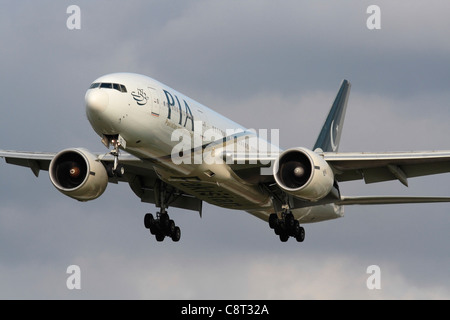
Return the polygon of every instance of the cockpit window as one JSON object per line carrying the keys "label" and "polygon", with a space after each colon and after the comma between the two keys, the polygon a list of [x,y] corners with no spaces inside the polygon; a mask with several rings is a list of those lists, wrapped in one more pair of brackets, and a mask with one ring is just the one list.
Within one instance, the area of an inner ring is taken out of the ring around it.
{"label": "cockpit window", "polygon": [[124,85],[115,83],[92,83],[89,89],[100,88],[114,89],[123,93],[126,93],[127,91],[126,87]]}
{"label": "cockpit window", "polygon": [[101,83],[100,88],[112,88],[112,83]]}

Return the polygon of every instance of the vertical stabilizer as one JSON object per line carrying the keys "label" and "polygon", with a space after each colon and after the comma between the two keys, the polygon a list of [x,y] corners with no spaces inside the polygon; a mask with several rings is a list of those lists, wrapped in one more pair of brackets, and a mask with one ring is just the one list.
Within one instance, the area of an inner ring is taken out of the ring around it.
{"label": "vertical stabilizer", "polygon": [[347,104],[351,86],[350,82],[344,79],[341,84],[340,88],[334,101],[320,133],[314,146],[313,150],[319,148],[326,152],[337,152],[339,145],[342,132]]}

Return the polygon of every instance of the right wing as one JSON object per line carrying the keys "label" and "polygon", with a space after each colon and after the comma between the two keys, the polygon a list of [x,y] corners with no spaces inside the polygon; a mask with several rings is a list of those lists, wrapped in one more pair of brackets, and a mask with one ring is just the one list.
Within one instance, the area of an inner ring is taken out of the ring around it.
{"label": "right wing", "polygon": [[[162,183],[157,174],[154,168],[154,163],[150,161],[140,159],[124,152],[120,157],[120,164],[125,168],[125,174],[119,178],[115,177],[109,178],[109,183],[127,182],[133,191],[143,202],[152,203],[158,206],[161,200],[157,196]],[[0,150],[0,158],[4,158],[6,163],[30,168],[35,176],[38,177],[40,170],[49,171],[50,162],[58,153],[42,152],[25,152]],[[169,185],[167,187],[167,193],[171,199],[168,201],[171,207],[186,209],[196,211],[202,214],[202,201]],[[114,162],[114,157],[109,154],[95,154],[96,159],[102,162],[105,166]]]}
{"label": "right wing", "polygon": [[0,157],[5,159],[6,163],[30,168],[36,177],[38,177],[40,170],[48,171],[50,162],[54,157],[57,153],[39,152],[26,152],[10,151],[0,150]]}

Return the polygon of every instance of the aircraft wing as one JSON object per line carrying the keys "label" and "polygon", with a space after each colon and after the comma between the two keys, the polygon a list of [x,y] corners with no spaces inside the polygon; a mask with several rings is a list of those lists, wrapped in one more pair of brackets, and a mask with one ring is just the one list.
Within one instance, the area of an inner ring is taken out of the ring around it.
{"label": "aircraft wing", "polygon": [[[14,151],[0,150],[0,157],[5,159],[6,163],[30,168],[36,177],[38,177],[40,170],[48,171],[51,160],[57,155],[57,153],[47,152],[32,152]],[[130,155],[126,154],[121,157],[121,163],[123,162],[126,167],[136,166],[141,167],[146,167],[143,165],[143,161]],[[104,163],[113,162],[114,158],[110,155],[96,154],[97,158]]]}
{"label": "aircraft wing", "polygon": [[39,175],[39,171],[42,170],[48,171],[50,162],[54,157],[57,153],[39,152],[26,152],[10,151],[0,150],[0,157],[4,158],[7,163],[21,166],[30,168],[36,177]]}
{"label": "aircraft wing", "polygon": [[[450,172],[450,151],[399,152],[383,153],[370,153],[360,152],[344,153],[326,152],[320,153],[333,170],[336,179],[340,182],[356,180],[364,180],[366,184],[394,180],[398,180],[407,187],[409,178]],[[258,158],[257,154],[244,155],[246,154],[225,154],[224,158],[233,170],[240,176],[252,181],[258,181],[262,183],[273,181],[273,177],[270,177],[271,173],[270,162],[275,161],[278,155],[274,154]]]}
{"label": "aircraft wing", "polygon": [[399,204],[422,203],[429,203],[450,202],[450,197],[431,197],[399,196],[366,196],[350,197],[344,196],[335,203],[339,205],[371,205],[394,204]]}
{"label": "aircraft wing", "polygon": [[407,187],[409,178],[450,172],[450,151],[425,151],[423,152],[405,152],[383,153],[337,153],[327,152],[323,153],[323,157],[334,170],[335,176],[338,181],[347,181],[363,179],[367,184],[372,183],[394,180],[398,180]]}
{"label": "aircraft wing", "polygon": [[[158,204],[160,200],[155,196],[155,192],[159,187],[160,181],[154,168],[154,163],[150,161],[140,159],[124,152],[120,157],[120,164],[125,168],[125,173],[121,178],[113,177],[109,178],[109,183],[127,182],[135,194],[144,202]],[[0,158],[4,158],[6,163],[30,168],[35,176],[38,177],[40,170],[48,171],[51,160],[58,154],[49,152],[28,152],[0,150]],[[172,194],[173,199],[169,206],[173,207],[197,211],[202,215],[202,201],[190,195],[174,188],[168,191]],[[114,157],[109,154],[100,154],[95,154],[97,159],[106,165],[114,162]]]}

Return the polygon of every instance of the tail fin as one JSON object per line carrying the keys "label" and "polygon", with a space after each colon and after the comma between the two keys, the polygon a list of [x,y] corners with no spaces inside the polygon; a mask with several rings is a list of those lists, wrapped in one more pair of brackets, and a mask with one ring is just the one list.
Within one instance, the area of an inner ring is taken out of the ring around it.
{"label": "tail fin", "polygon": [[339,90],[333,104],[315,144],[313,150],[320,148],[325,152],[337,152],[339,145],[340,140],[343,127],[346,109],[351,86],[350,82],[344,79],[342,82]]}

